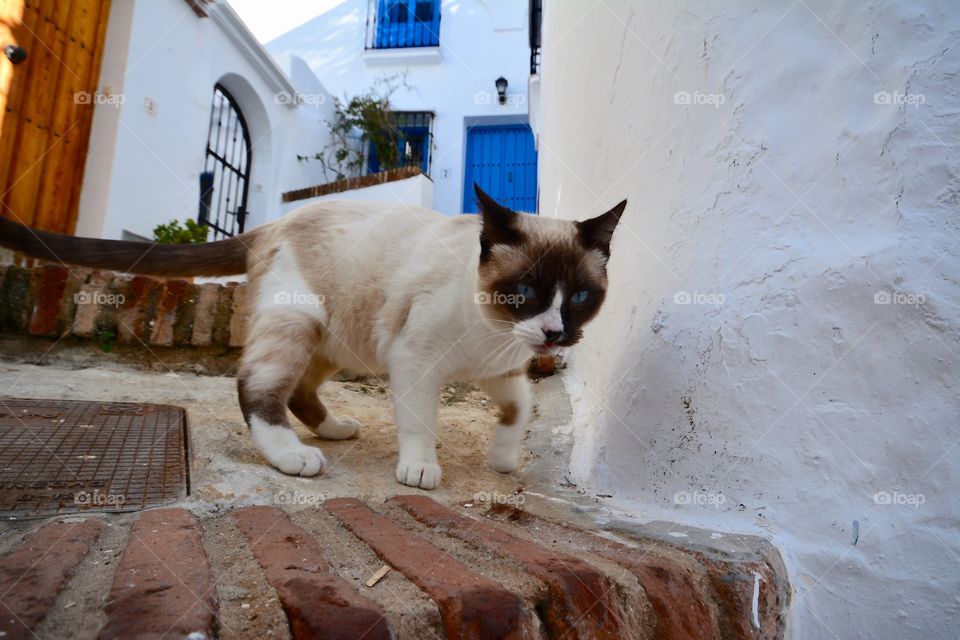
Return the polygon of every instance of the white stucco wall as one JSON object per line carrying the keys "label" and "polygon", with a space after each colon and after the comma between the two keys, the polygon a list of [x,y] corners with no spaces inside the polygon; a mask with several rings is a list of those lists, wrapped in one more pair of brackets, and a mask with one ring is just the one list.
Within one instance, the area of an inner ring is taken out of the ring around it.
{"label": "white stucco wall", "polygon": [[[380,59],[373,62],[363,56],[368,0],[345,0],[341,4],[314,19],[268,43],[267,49],[279,57],[292,54],[303,58],[327,88],[336,96],[352,96],[367,91],[376,79],[406,71],[410,90],[400,89],[391,99],[396,109],[434,111],[434,145],[431,176],[434,182],[434,208],[446,214],[462,213],[466,125],[479,123],[501,124],[527,122],[527,83],[529,75],[529,59],[527,3],[515,0],[490,0],[483,2],[443,1],[441,6],[440,61],[414,64],[403,60],[393,63]],[[498,105],[494,83],[500,75],[509,81],[507,105]]]}
{"label": "white stucco wall", "polygon": [[[327,93],[302,61],[286,58],[283,70],[298,91],[311,96],[309,102],[293,108],[274,98],[279,92],[276,78],[258,69],[215,17],[198,18],[183,0],[129,0],[112,4],[99,87],[102,93],[122,96],[122,103],[96,105],[76,234],[119,239],[125,230],[150,238],[156,224],[174,219],[197,218],[199,195],[199,175],[203,168],[213,88],[219,80],[236,97],[250,129],[253,159],[248,200],[248,229],[278,216],[281,192],[324,182],[318,164],[297,161],[296,154],[309,155],[329,137],[323,122],[332,106]],[[152,100],[156,113],[148,113],[144,100]]]}
{"label": "white stucco wall", "polygon": [[378,201],[390,204],[395,203],[404,204],[428,208],[432,207],[433,195],[433,184],[429,178],[421,174],[410,178],[337,193],[330,194],[283,204],[281,210],[282,214],[286,213],[315,202],[324,201],[349,200]]}
{"label": "white stucco wall", "polygon": [[957,226],[960,201],[960,5],[952,0],[866,3],[678,2],[651,4],[603,1],[586,13],[574,2],[546,2],[540,150],[542,214],[573,218],[599,214],[626,196],[630,202],[613,245],[608,302],[573,355],[567,378],[576,409],[572,471],[582,485],[615,496],[611,503],[644,519],[659,519],[768,536],[784,555],[795,591],[789,627],[793,638],[960,638],[960,392],[960,267]]}

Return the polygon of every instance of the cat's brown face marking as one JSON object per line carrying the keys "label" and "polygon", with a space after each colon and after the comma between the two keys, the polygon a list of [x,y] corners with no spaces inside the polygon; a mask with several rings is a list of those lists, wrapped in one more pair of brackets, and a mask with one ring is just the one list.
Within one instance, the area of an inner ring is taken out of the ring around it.
{"label": "cat's brown face marking", "polygon": [[513,331],[536,351],[549,352],[557,347],[574,345],[582,336],[582,327],[596,315],[603,303],[607,286],[606,265],[612,233],[626,205],[626,200],[601,216],[584,222],[575,222],[541,218],[515,213],[497,204],[478,188],[477,193],[481,206],[483,224],[480,241],[481,247],[478,302],[485,305],[484,312],[494,321],[513,323]]}

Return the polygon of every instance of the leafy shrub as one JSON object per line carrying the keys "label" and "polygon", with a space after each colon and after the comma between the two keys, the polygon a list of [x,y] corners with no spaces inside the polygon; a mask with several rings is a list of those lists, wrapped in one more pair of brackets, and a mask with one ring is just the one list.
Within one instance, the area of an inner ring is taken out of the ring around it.
{"label": "leafy shrub", "polygon": [[192,219],[186,219],[184,228],[178,220],[172,220],[170,223],[158,225],[154,230],[154,242],[161,244],[198,244],[207,242],[208,230],[208,225],[199,224]]}

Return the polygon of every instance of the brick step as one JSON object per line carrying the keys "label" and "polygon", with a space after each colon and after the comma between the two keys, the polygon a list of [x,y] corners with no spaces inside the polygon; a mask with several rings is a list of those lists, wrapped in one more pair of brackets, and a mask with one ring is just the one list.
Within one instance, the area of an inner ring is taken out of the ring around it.
{"label": "brick step", "polygon": [[4,640],[15,640],[34,637],[31,630],[37,627],[54,603],[59,593],[98,538],[102,529],[101,523],[95,520],[77,523],[50,523],[31,533],[9,554],[0,561],[0,631],[5,631]]}
{"label": "brick step", "polygon": [[324,551],[319,542],[291,521],[288,515],[279,509],[271,507],[250,507],[236,510],[233,515],[240,529],[247,538],[251,550],[266,573],[267,580],[277,591],[289,620],[293,637],[299,639],[323,637],[332,640],[349,640],[359,638],[374,640],[387,640],[393,636],[382,610],[376,603],[357,592],[349,583],[334,573],[324,557]]}
{"label": "brick step", "polygon": [[534,607],[541,613],[549,637],[580,639],[615,640],[625,637],[637,637],[642,633],[643,621],[630,621],[626,615],[630,608],[620,592],[619,585],[599,569],[574,555],[554,552],[537,543],[511,535],[493,524],[460,514],[422,495],[395,496],[391,500],[425,525],[442,529],[448,534],[495,555],[513,560],[546,585]]}
{"label": "brick step", "polygon": [[446,637],[452,640],[488,638],[518,639],[539,637],[537,618],[518,595],[472,570],[461,562],[390,519],[374,511],[358,500],[351,498],[337,498],[325,501],[324,508],[373,549],[379,556],[426,592],[436,601],[440,610]]}
{"label": "brick step", "polygon": [[627,535],[620,536],[624,542],[540,517],[532,513],[505,505],[494,505],[487,514],[492,519],[508,525],[515,534],[532,536],[557,553],[571,550],[611,561],[631,572],[645,591],[656,613],[656,638],[724,639],[755,638],[771,640],[782,637],[785,613],[789,598],[784,569],[778,554],[769,546],[735,553],[709,552],[656,539],[633,539]]}
{"label": "brick step", "polygon": [[145,511],[135,523],[115,575],[105,608],[107,622],[99,636],[104,639],[183,637],[195,634],[205,637],[213,636],[218,605],[215,583],[202,542],[202,530],[196,517],[188,511],[174,508]]}
{"label": "brick step", "polygon": [[[186,509],[166,508],[129,515],[91,517],[84,521],[24,524],[24,536],[0,561],[0,630],[5,638],[248,638],[499,638],[647,638],[782,639],[787,592],[779,562],[760,553],[713,553],[656,539],[598,533],[547,520],[529,512],[496,507],[488,511],[444,506],[423,495],[407,495],[371,506],[352,498],[334,498],[317,507],[288,512],[274,507],[245,507],[199,519]],[[394,569],[372,587],[363,584],[384,562]],[[64,625],[68,607],[84,624]]]}

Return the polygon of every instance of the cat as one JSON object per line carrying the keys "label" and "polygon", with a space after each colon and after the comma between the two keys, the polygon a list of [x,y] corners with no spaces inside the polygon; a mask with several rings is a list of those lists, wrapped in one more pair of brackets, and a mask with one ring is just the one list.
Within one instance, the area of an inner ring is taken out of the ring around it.
{"label": "cat", "polygon": [[161,245],[71,237],[40,231],[0,218],[0,245],[43,259],[117,271],[166,276],[248,274],[248,329],[237,377],[239,403],[253,439],[268,462],[286,475],[315,476],[328,465],[320,449],[302,443],[289,425],[287,409],[319,438],[336,440],[357,437],[361,425],[354,418],[331,415],[317,395],[319,386],[340,370],[389,375],[399,444],[398,483],[433,490],[442,480],[436,452],[438,396],[447,381],[475,381],[501,409],[486,463],[498,472],[509,473],[519,465],[522,437],[533,408],[526,366],[532,354],[547,354],[578,343],[584,325],[594,318],[603,303],[608,283],[606,270],[613,233],[625,209],[626,199],[599,217],[577,222],[517,213],[499,204],[474,184],[480,215],[447,216],[422,208],[380,202],[332,201],[309,204],[280,219],[233,238],[199,245]]}

